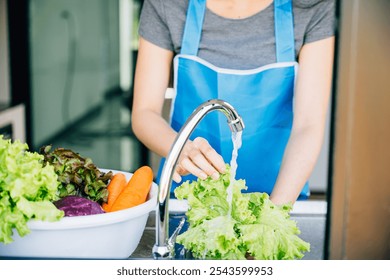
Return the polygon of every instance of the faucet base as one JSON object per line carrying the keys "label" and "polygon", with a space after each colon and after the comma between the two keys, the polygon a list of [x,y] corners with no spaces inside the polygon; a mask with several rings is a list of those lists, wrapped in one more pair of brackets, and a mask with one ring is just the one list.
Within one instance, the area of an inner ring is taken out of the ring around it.
{"label": "faucet base", "polygon": [[170,246],[158,246],[156,243],[153,248],[153,258],[157,260],[168,260],[173,258],[174,257],[174,253],[172,253],[172,250],[168,247]]}

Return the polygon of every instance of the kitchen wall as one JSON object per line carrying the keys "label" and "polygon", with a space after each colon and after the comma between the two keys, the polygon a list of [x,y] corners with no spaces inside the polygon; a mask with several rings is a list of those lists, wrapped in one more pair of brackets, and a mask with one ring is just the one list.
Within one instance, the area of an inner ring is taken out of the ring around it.
{"label": "kitchen wall", "polygon": [[104,96],[108,91],[119,88],[119,1],[95,0],[30,0],[30,44],[32,96],[32,122],[33,129],[32,142],[34,146],[42,144],[73,122],[86,114],[104,101]]}

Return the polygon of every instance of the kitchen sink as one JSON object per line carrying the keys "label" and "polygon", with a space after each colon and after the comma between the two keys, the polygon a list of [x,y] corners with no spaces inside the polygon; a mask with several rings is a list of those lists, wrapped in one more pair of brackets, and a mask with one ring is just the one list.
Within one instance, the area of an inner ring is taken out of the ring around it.
{"label": "kitchen sink", "polygon": [[[297,201],[291,213],[291,218],[296,221],[298,226],[301,231],[300,237],[311,244],[311,250],[305,254],[303,260],[320,260],[324,259],[324,251],[325,231],[327,204],[325,200],[307,200],[305,201]],[[152,249],[155,243],[155,213],[151,211],[145,230],[138,247],[130,258],[133,259],[152,259]],[[169,203],[170,222],[170,227],[171,231],[174,230],[182,218],[185,217],[185,213],[188,207],[186,201],[182,201],[175,199],[171,199]],[[176,251],[176,259],[184,259],[183,255],[178,253],[183,251],[181,249],[178,245]],[[182,230],[185,230],[185,226]]]}

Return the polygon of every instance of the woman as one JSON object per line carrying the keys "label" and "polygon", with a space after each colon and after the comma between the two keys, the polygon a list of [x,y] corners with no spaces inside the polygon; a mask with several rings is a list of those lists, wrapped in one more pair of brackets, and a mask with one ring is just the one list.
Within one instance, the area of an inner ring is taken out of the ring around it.
{"label": "woman", "polygon": [[[274,204],[293,203],[301,196],[309,196],[307,181],[318,157],[322,142],[331,86],[334,40],[334,3],[330,0],[188,0],[145,0],[141,16],[139,52],[136,70],[132,119],[134,132],[145,145],[163,157],[167,155],[178,131],[194,108],[208,99],[219,98],[231,103],[242,117],[246,125],[243,135],[242,147],[239,151],[237,177],[246,180],[248,191],[263,191],[269,193]],[[201,178],[209,176],[216,178],[225,170],[225,162],[229,162],[232,148],[225,120],[210,113],[201,123],[184,149],[174,175],[174,181],[181,182],[181,176],[190,173]],[[162,111],[165,92],[170,80],[171,66],[176,53],[174,83],[176,94],[173,104],[171,126],[162,118]]]}

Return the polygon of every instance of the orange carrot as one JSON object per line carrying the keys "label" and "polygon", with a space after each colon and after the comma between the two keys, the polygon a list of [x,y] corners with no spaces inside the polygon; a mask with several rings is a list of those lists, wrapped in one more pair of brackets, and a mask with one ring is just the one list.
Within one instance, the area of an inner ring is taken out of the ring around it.
{"label": "orange carrot", "polygon": [[109,192],[107,200],[107,202],[102,204],[102,207],[106,212],[110,212],[110,210],[115,201],[127,184],[126,176],[122,173],[116,173],[111,179],[107,187],[108,192]]}
{"label": "orange carrot", "polygon": [[153,181],[153,173],[152,169],[148,166],[143,166],[136,170],[124,189],[122,191],[115,201],[110,210],[110,212],[116,211],[136,206],[145,202]]}

